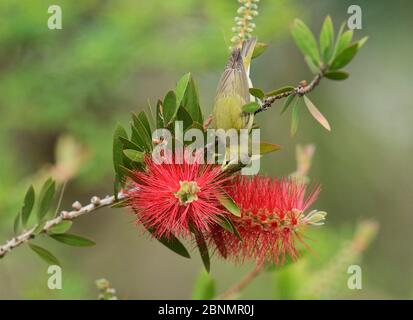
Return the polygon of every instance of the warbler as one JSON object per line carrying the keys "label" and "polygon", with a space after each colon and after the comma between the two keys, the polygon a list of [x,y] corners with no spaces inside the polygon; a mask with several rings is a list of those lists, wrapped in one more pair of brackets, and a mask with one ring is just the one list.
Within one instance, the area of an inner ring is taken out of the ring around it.
{"label": "warbler", "polygon": [[252,56],[256,42],[256,38],[251,38],[244,41],[241,48],[233,48],[230,56],[220,80],[217,88],[213,111],[213,122],[212,124],[215,129],[222,129],[226,130],[233,129],[239,130],[248,126],[251,122],[253,115],[242,112],[242,107],[253,100],[249,92],[251,84],[249,77],[249,72]]}

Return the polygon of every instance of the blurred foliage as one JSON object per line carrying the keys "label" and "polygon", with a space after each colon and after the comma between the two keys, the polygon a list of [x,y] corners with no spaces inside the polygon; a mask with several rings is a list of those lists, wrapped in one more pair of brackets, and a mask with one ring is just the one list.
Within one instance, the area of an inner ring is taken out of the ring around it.
{"label": "blurred foliage", "polygon": [[[0,146],[2,151],[0,170],[0,239],[10,238],[14,215],[19,211],[26,191],[32,182],[37,189],[50,173],[60,185],[66,178],[71,180],[62,207],[67,207],[77,198],[90,199],[91,194],[112,191],[111,139],[116,122],[126,122],[130,111],[139,112],[146,104],[147,98],[156,101],[184,73],[191,71],[200,86],[201,103],[205,110],[211,109],[215,88],[228,54],[233,23],[238,3],[232,0],[116,1],[85,0],[81,1],[52,1],[63,9],[63,30],[51,31],[47,29],[47,7],[51,4],[44,0],[1,0],[0,5]],[[362,54],[349,69],[353,76],[344,84],[323,82],[313,95],[334,129],[330,135],[305,120],[294,141],[288,137],[288,123],[274,109],[257,118],[262,128],[262,135],[283,145],[283,151],[262,161],[262,173],[275,175],[288,174],[293,168],[294,144],[315,142],[317,147],[312,174],[324,187],[317,206],[329,212],[329,220],[323,230],[315,230],[311,245],[317,256],[304,259],[278,273],[264,275],[247,289],[242,298],[274,298],[293,297],[303,275],[330,261],[352,234],[351,228],[337,226],[344,222],[351,224],[362,217],[376,217],[381,226],[379,237],[363,259],[363,291],[342,291],[334,296],[356,298],[411,298],[413,257],[409,245],[412,241],[411,191],[413,178],[409,169],[413,158],[412,129],[410,122],[413,116],[409,86],[411,74],[407,67],[410,63],[413,47],[406,39],[410,36],[412,3],[398,0],[392,3],[363,1],[363,33],[371,36]],[[53,244],[50,249],[57,253],[64,264],[63,290],[48,290],[45,265],[38,262],[27,248],[19,249],[0,263],[0,298],[97,298],[93,278],[108,277],[116,288],[130,298],[189,298],[200,262],[175,257],[156,242],[143,239],[131,224],[131,216],[109,209],[90,218],[84,218],[74,223],[75,232],[92,232],[98,246],[82,253]],[[312,77],[294,44],[288,29],[296,16],[309,23],[311,30],[319,30],[326,15],[330,14],[334,21],[345,21],[350,1],[331,2],[313,1],[310,7],[306,1],[260,0],[255,33],[270,46],[253,67],[252,76],[255,85],[268,89]],[[248,271],[247,267],[217,262],[212,274],[221,292]],[[54,153],[59,149],[70,154],[60,156]],[[276,288],[283,288],[287,286],[282,297]]]}

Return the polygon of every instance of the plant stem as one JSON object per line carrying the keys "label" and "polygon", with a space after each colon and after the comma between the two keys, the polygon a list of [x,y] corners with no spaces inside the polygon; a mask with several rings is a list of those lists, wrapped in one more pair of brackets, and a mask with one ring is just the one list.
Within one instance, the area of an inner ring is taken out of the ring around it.
{"label": "plant stem", "polygon": [[260,273],[263,268],[263,265],[256,265],[255,268],[238,282],[228,289],[223,293],[216,298],[221,300],[230,299],[238,293],[240,292],[252,282]]}
{"label": "plant stem", "polygon": [[302,96],[312,91],[316,87],[317,87],[324,75],[325,71],[322,69],[312,80],[309,84],[304,80],[299,83],[299,85],[292,90],[287,92],[281,93],[277,95],[273,96],[268,96],[264,98],[261,108],[254,113],[256,114],[262,112],[270,108],[275,101],[285,98],[291,95],[295,95]]}
{"label": "plant stem", "polygon": [[0,258],[4,257],[8,252],[17,247],[36,237],[39,233],[46,233],[52,227],[58,224],[64,220],[73,220],[81,216],[95,211],[102,208],[115,204],[118,200],[122,200],[126,199],[126,195],[121,192],[119,192],[117,199],[113,196],[107,196],[101,200],[97,197],[93,197],[88,205],[82,206],[77,202],[75,203],[79,204],[79,208],[74,203],[75,210],[69,211],[61,211],[59,215],[54,218],[43,223],[44,225],[40,232],[35,232],[38,230],[39,224],[35,225],[35,226],[28,230],[24,230],[20,235],[16,236],[10,240],[6,241],[4,245],[0,246]]}

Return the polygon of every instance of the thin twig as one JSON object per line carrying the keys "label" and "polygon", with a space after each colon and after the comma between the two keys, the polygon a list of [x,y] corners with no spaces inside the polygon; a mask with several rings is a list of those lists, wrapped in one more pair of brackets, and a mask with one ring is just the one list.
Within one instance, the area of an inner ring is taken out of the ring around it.
{"label": "thin twig", "polygon": [[0,246],[0,258],[4,257],[7,253],[13,249],[34,238],[40,233],[46,233],[52,227],[58,224],[64,220],[73,220],[80,216],[93,212],[101,208],[109,206],[114,204],[120,200],[124,200],[126,197],[125,193],[119,192],[117,199],[113,196],[106,196],[105,198],[101,199],[95,196],[91,199],[91,203],[85,206],[82,206],[77,202],[74,203],[75,210],[69,211],[61,211],[59,215],[52,219],[45,222],[43,227],[39,233],[36,232],[39,225],[36,225],[29,230],[25,230],[19,235],[6,242],[4,245]]}
{"label": "thin twig", "polygon": [[287,92],[284,92],[274,96],[269,96],[264,98],[261,108],[254,113],[256,114],[262,112],[270,108],[275,101],[285,98],[292,95],[302,96],[312,91],[320,82],[324,75],[325,71],[322,69],[313,79],[309,84],[304,80],[299,83],[299,85],[292,90]]}
{"label": "thin twig", "polygon": [[216,298],[220,300],[230,299],[240,292],[252,282],[260,273],[263,268],[263,265],[256,265],[254,269],[238,282],[228,289],[223,293]]}

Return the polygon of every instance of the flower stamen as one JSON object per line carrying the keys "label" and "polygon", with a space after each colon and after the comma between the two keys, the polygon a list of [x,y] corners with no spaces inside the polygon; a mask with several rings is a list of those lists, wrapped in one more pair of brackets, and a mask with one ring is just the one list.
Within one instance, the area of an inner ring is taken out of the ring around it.
{"label": "flower stamen", "polygon": [[193,201],[197,201],[198,199],[197,193],[201,190],[198,185],[196,181],[188,181],[184,180],[179,182],[180,186],[180,188],[176,193],[175,191],[174,195],[179,201],[179,205],[186,205],[193,202]]}

